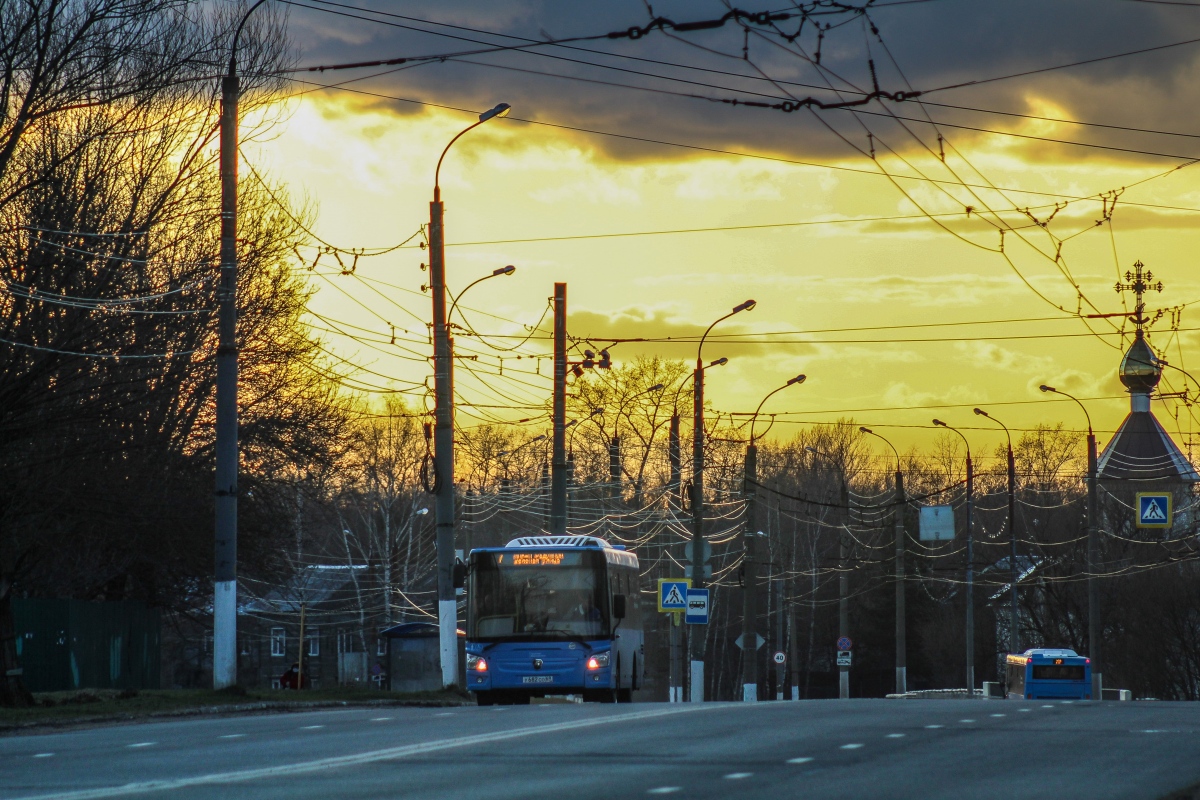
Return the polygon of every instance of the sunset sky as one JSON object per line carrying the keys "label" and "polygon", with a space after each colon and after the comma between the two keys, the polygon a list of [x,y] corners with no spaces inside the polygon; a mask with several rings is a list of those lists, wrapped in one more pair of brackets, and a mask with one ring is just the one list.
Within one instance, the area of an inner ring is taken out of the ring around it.
{"label": "sunset sky", "polygon": [[[764,410],[779,414],[773,434],[789,436],[802,424],[852,416],[906,448],[931,446],[933,416],[964,427],[979,452],[1002,441],[998,427],[978,424],[970,406],[981,405],[1015,430],[1047,422],[1082,428],[1080,409],[1037,391],[1046,382],[1084,399],[1104,444],[1129,408],[1115,372],[1133,326],[1120,318],[1081,320],[1079,316],[1133,308],[1112,286],[1140,258],[1165,288],[1149,297],[1152,345],[1171,365],[1192,370],[1200,318],[1200,272],[1195,267],[1200,190],[1196,120],[1200,42],[990,82],[980,81],[1200,38],[1200,7],[1119,0],[984,3],[967,0],[876,2],[868,15],[829,14],[818,68],[812,22],[790,44],[799,16],[770,27],[729,23],[719,29],[461,55],[468,51],[624,30],[652,19],[644,3],[482,2],[443,4],[348,0],[349,5],[301,0],[287,10],[299,67],[432,55],[448,59],[355,70],[303,72],[257,137],[243,144],[244,166],[284,185],[322,240],[342,248],[387,249],[411,238],[427,220],[435,163],[446,142],[497,101],[512,103],[512,117],[483,125],[455,144],[443,166],[448,281],[454,291],[508,263],[518,272],[479,284],[462,301],[476,332],[512,337],[543,321],[533,338],[507,355],[460,334],[459,353],[480,355],[457,371],[462,426],[533,413],[485,406],[542,406],[550,392],[550,350],[547,302],[556,280],[568,282],[570,335],[602,345],[613,337],[692,337],[748,297],[759,305],[716,328],[705,347],[706,360],[727,355],[731,363],[708,377],[708,395],[718,411],[752,411],[765,394],[801,371],[809,381],[775,396]],[[420,385],[429,373],[425,322],[431,314],[419,237],[389,254],[359,259],[353,275],[341,275],[334,256],[322,254],[312,274],[314,325],[364,384],[405,389],[415,407],[432,407]],[[784,111],[741,106],[745,100],[853,99],[871,87],[869,58],[885,92],[922,90],[922,102],[875,101],[856,110]],[[1170,397],[1153,405],[1161,422],[1185,448],[1196,425],[1189,405]],[[653,3],[653,13],[680,22],[720,18],[729,9],[719,2]],[[695,343],[622,343],[611,350],[618,363],[646,353],[694,360]],[[1163,391],[1198,390],[1182,373],[1167,369]],[[488,338],[497,347],[516,347],[520,338]]]}

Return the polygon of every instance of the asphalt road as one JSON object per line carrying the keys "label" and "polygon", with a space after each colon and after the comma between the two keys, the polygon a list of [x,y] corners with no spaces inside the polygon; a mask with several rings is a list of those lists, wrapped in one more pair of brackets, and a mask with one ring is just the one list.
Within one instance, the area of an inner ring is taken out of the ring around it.
{"label": "asphalt road", "polygon": [[725,704],[546,705],[482,708],[378,708],[247,716],[226,716],[112,726],[0,738],[0,798],[101,798],[134,796],[184,798],[508,798],[626,798],[669,794],[690,798],[1020,798],[1177,798],[1184,789],[1200,783],[1200,703],[1078,703],[963,700],[862,700]]}

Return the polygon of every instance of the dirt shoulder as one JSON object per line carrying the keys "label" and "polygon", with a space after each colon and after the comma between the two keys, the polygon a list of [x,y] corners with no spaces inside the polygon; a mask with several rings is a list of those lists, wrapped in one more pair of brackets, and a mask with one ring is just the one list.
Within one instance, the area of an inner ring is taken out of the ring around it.
{"label": "dirt shoulder", "polygon": [[145,691],[87,690],[34,694],[36,705],[26,708],[0,708],[0,735],[41,732],[50,729],[125,723],[149,719],[220,714],[273,713],[356,706],[456,706],[474,703],[465,692],[450,691],[419,693],[398,693],[361,689],[340,688],[301,691],[277,690],[149,690]]}

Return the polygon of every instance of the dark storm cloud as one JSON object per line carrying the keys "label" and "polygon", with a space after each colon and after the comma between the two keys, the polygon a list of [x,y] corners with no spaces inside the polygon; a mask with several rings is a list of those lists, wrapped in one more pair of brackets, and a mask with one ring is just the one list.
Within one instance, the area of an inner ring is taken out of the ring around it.
{"label": "dark storm cloud", "polygon": [[[747,42],[753,64],[776,81],[821,85],[827,78],[783,47],[780,38],[747,37],[732,23],[719,30],[683,34],[673,39],[656,31],[638,41],[598,41],[578,45],[610,56],[556,47],[475,56],[420,66],[352,85],[380,93],[479,110],[503,99],[514,106],[514,116],[724,149],[754,149],[793,157],[844,156],[870,146],[864,124],[884,139],[879,147],[914,148],[910,135],[895,123],[846,111],[823,111],[823,119],[847,138],[843,142],[805,111],[790,114],[575,80],[607,81],[710,98],[773,99],[814,94],[833,100],[831,94],[789,84],[773,85],[740,57]],[[885,1],[870,13],[886,44],[886,51],[858,18],[828,32],[822,46],[822,64],[852,85],[869,89],[868,48],[877,68],[881,87],[888,90],[930,89],[1200,37],[1200,8],[1163,6],[1118,0],[940,0],[887,7]],[[1186,45],[1157,52],[926,95],[931,102],[1046,114],[1029,103],[1034,96],[1076,119],[1134,127],[1186,131],[1195,128],[1199,45]],[[516,40],[325,5],[325,9],[380,19],[389,25],[313,10],[315,0],[292,6],[292,31],[308,64],[452,53]],[[509,2],[411,3],[356,0],[363,8],[526,38],[571,37],[625,29],[651,18],[642,2]],[[1165,154],[1200,154],[1192,139],[1058,125],[1051,136]],[[929,106],[935,119],[990,130],[1027,130],[1028,121]],[[1026,141],[1022,146],[1048,160],[1143,158],[1139,155]],[[727,10],[720,2],[653,3],[654,13],[680,21],[717,18]],[[589,137],[591,145],[626,158],[687,153],[629,141]],[[613,54],[705,67],[734,74],[725,75],[620,58]],[[302,75],[329,83],[363,75],[364,71]],[[966,144],[986,133],[949,128],[950,140]],[[922,110],[913,103],[890,104],[901,115],[921,118]],[[799,41],[810,55],[815,52],[816,39],[810,25]],[[932,143],[936,139],[928,125],[906,123]],[[416,113],[421,106],[388,102],[400,114]],[[637,72],[680,78],[664,82]],[[608,69],[574,62],[586,61],[618,68]],[[790,33],[797,22],[780,23]]]}

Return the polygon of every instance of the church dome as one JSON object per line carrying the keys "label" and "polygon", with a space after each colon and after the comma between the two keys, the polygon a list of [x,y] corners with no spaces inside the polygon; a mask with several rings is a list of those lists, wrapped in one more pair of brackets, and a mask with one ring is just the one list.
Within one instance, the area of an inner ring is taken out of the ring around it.
{"label": "church dome", "polygon": [[1138,329],[1135,340],[1123,358],[1120,368],[1120,380],[1133,393],[1149,393],[1159,382],[1161,375],[1161,368],[1158,360],[1145,340],[1142,331]]}

